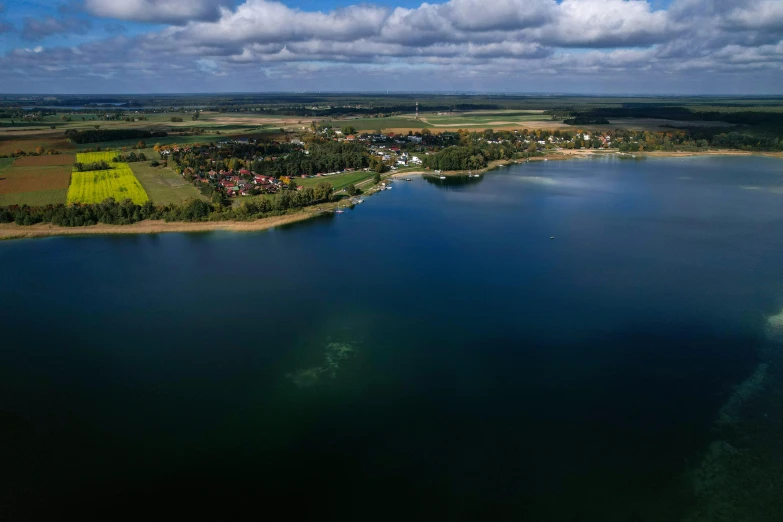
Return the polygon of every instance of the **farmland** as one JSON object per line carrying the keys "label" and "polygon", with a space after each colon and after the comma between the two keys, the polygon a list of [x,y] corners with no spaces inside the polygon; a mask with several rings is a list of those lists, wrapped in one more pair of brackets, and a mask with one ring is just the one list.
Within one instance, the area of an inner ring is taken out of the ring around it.
{"label": "farmland", "polygon": [[57,155],[27,156],[17,158],[14,163],[14,167],[33,167],[56,166],[66,165],[71,166],[75,161],[75,155],[71,154],[61,154]]}
{"label": "farmland", "polygon": [[45,190],[38,190],[30,192],[21,192],[5,194],[0,194],[0,207],[4,206],[19,205],[28,205],[32,207],[41,207],[58,204],[65,204],[68,190],[66,187],[65,189]]}
{"label": "farmland", "polygon": [[37,147],[42,147],[46,150],[50,150],[67,151],[76,148],[65,137],[62,132],[56,131],[37,129],[30,129],[28,130],[20,128],[9,130],[4,127],[0,133],[0,156],[4,156],[15,154],[20,151],[27,153],[34,152]]}
{"label": "farmland", "polygon": [[[67,203],[99,203],[108,198],[113,198],[118,201],[130,198],[134,203],[142,204],[149,200],[146,192],[127,163],[114,163],[112,169],[95,171],[73,172],[67,196]],[[114,152],[77,153],[77,162],[84,163],[110,162],[117,153]]]}
{"label": "farmland", "polygon": [[[26,205],[38,206],[61,203],[65,203],[67,191],[71,173],[71,165],[47,165],[50,156],[40,156],[27,158],[0,158],[0,206],[13,205]],[[44,166],[36,166],[37,163]]]}
{"label": "farmland", "polygon": [[149,197],[156,205],[180,204],[187,199],[203,197],[197,189],[169,168],[153,167],[146,163],[138,162],[129,165]]}
{"label": "farmland", "polygon": [[17,167],[14,165],[4,172],[0,181],[0,194],[9,194],[19,192],[31,192],[40,190],[68,189],[71,172],[71,166],[27,167]]}
{"label": "farmland", "polygon": [[104,151],[100,152],[95,152],[77,153],[77,162],[84,163],[97,163],[103,161],[108,163],[112,162],[112,159],[117,156],[117,153],[112,151]]}

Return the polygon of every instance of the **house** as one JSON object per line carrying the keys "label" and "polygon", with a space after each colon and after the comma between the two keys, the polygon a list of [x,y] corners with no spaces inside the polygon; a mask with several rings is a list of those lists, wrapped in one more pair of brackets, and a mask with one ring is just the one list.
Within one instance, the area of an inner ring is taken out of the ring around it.
{"label": "house", "polygon": [[413,156],[410,158],[410,162],[417,165],[421,165],[423,163],[421,159],[415,156]]}
{"label": "house", "polygon": [[409,135],[407,140],[413,143],[420,144],[422,141],[422,137],[413,135]]}
{"label": "house", "polygon": [[245,169],[241,169],[238,173],[242,176],[250,176],[251,174],[251,172],[249,170]]}
{"label": "house", "polygon": [[352,142],[356,140],[356,136],[354,135],[349,135],[345,137],[345,141],[347,141]]}

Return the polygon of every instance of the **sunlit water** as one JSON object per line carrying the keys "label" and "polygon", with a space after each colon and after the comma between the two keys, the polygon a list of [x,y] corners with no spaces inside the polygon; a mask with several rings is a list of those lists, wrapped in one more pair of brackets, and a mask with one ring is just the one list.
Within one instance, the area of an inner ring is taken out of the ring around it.
{"label": "sunlit water", "polygon": [[679,520],[698,502],[688,478],[716,440],[716,423],[742,410],[734,387],[757,374],[783,323],[772,318],[783,308],[783,162],[764,158],[678,158],[640,161],[605,159],[529,164],[502,169],[478,179],[401,181],[347,213],[265,232],[25,240],[0,243],[1,327],[0,403],[3,469],[12,486],[3,490],[0,507],[14,518],[110,513],[108,519],[147,512],[261,519],[279,512],[290,518],[361,520]]}

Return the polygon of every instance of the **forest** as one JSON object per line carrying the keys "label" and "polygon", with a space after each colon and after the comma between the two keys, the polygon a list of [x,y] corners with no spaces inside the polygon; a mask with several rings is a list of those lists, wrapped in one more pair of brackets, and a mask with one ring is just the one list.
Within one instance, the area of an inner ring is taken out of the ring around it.
{"label": "forest", "polygon": [[303,151],[296,151],[284,157],[280,157],[271,161],[257,160],[252,165],[254,171],[276,177],[286,176],[313,175],[320,173],[335,172],[350,168],[355,169],[366,168],[369,164],[365,145],[340,142],[324,142],[322,143],[311,143],[307,154]]}

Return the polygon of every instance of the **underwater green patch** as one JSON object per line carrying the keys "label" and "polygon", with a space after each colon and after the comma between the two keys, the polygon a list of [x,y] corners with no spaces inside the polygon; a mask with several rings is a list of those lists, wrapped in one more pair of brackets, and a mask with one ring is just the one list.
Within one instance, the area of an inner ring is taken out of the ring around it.
{"label": "underwater green patch", "polygon": [[315,386],[322,383],[327,380],[336,378],[341,367],[342,363],[352,358],[355,354],[357,349],[355,343],[349,342],[330,342],[325,347],[323,361],[321,365],[300,369],[293,373],[286,374],[286,378],[295,384],[298,388],[306,388]]}

